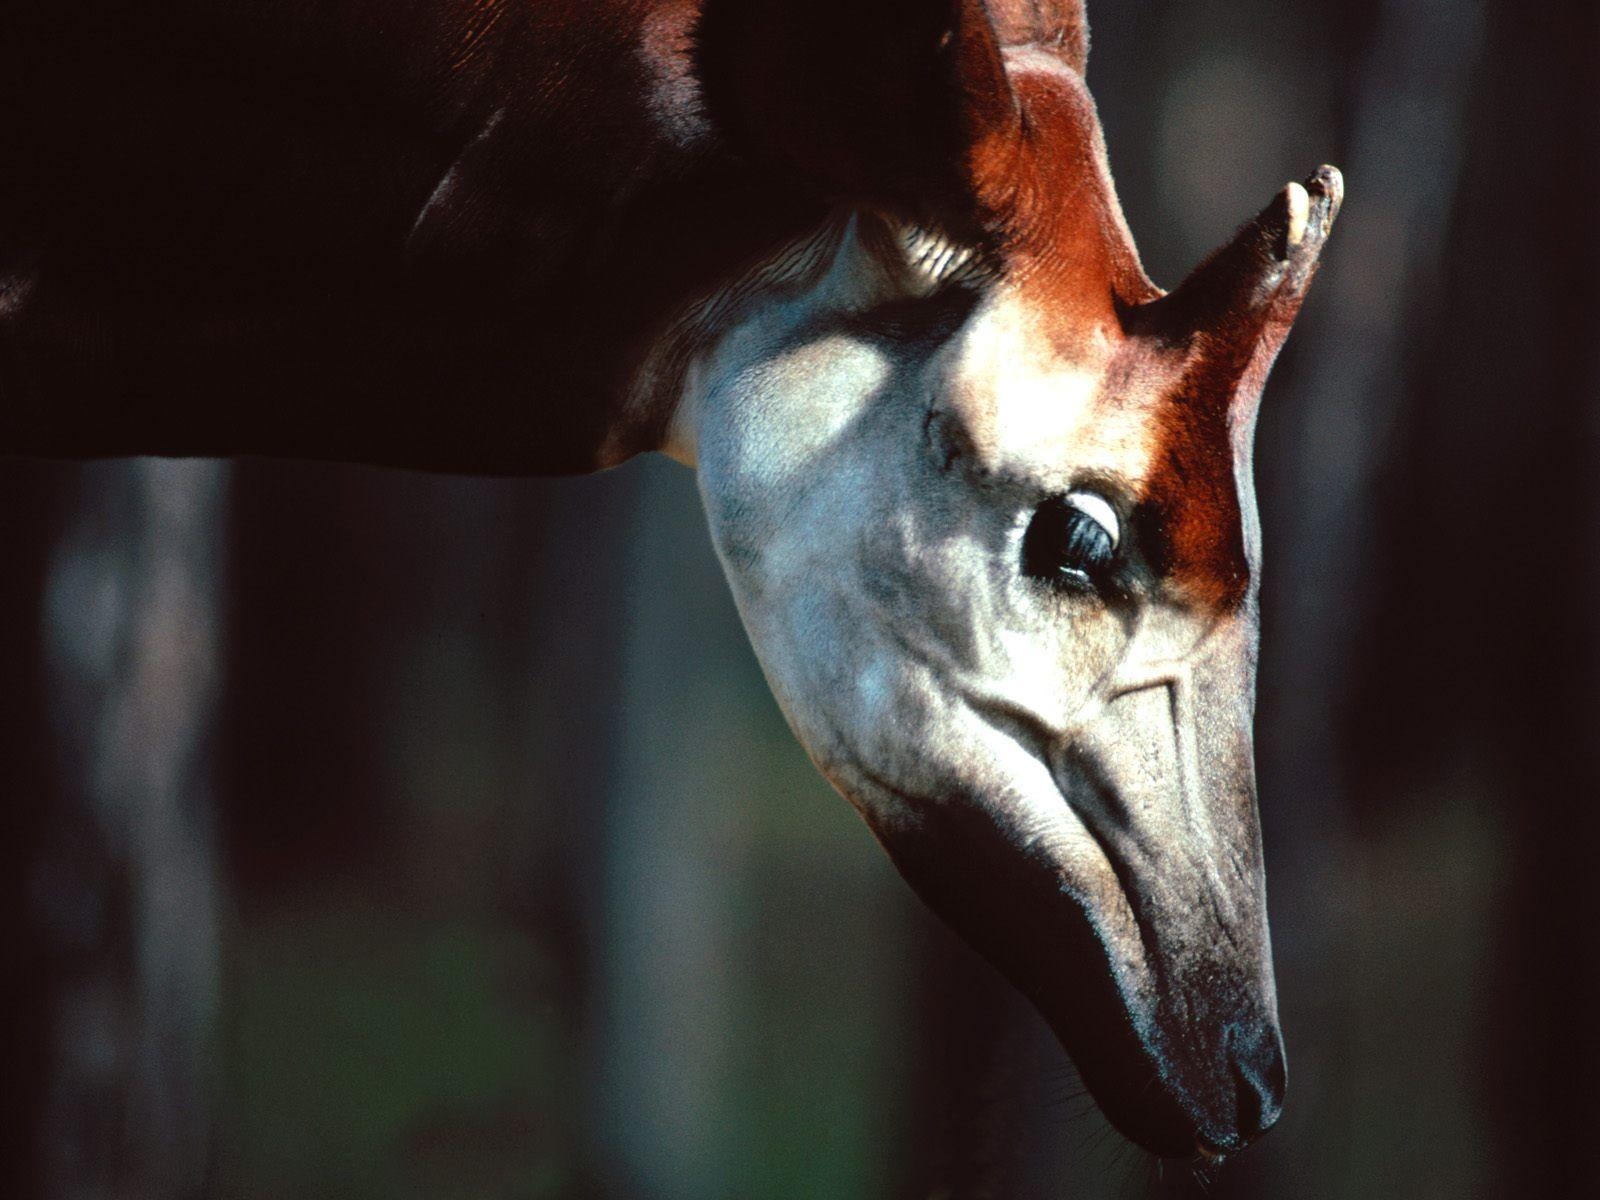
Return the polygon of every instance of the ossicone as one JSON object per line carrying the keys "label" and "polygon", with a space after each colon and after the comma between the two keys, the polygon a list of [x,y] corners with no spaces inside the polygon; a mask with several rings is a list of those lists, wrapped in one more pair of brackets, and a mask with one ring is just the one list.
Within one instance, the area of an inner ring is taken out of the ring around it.
{"label": "ossicone", "polygon": [[1301,306],[1343,199],[1343,179],[1337,168],[1324,165],[1301,183],[1288,183],[1261,212],[1199,266],[1176,290],[1140,308],[1132,323],[1137,329],[1194,346],[1209,360],[1235,362],[1241,373],[1259,364],[1270,365]]}

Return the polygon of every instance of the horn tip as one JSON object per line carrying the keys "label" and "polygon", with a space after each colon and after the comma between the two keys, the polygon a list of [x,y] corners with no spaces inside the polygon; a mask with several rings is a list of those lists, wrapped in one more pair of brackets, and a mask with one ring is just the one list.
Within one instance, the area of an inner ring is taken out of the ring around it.
{"label": "horn tip", "polygon": [[1286,185],[1276,198],[1274,208],[1281,232],[1280,258],[1284,260],[1313,259],[1319,254],[1342,204],[1344,192],[1343,177],[1337,168],[1324,164],[1301,183],[1292,182]]}
{"label": "horn tip", "polygon": [[1343,201],[1344,183],[1342,172],[1335,166],[1325,164],[1320,166],[1304,181],[1307,188],[1327,195],[1336,203]]}
{"label": "horn tip", "polygon": [[1343,203],[1345,189],[1343,176],[1338,168],[1326,164],[1319,167],[1303,183],[1310,198],[1316,202],[1322,220],[1324,234],[1337,215]]}

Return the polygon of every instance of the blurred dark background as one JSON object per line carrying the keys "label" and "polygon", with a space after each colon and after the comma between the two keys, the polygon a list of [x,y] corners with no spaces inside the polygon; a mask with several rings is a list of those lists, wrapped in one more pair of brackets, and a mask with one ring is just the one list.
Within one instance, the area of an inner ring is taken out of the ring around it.
{"label": "blurred dark background", "polygon": [[[806,764],[767,694],[711,555],[689,472],[660,460],[571,481],[485,482],[283,463],[117,462],[0,466],[0,780],[9,925],[4,1195],[657,1200],[1184,1196],[1202,1186],[1181,1169],[1159,1169],[1101,1122],[1036,1017],[913,901],[858,821]],[[1258,745],[1275,944],[1292,1076],[1287,1113],[1276,1132],[1205,1185],[1213,1197],[1546,1197],[1594,1194],[1600,1118],[1600,906],[1593,863],[1600,840],[1600,257],[1600,7],[1591,0],[1099,1],[1090,71],[1125,207],[1152,276],[1168,286],[1283,184],[1327,160],[1344,168],[1350,196],[1307,308],[1267,391],[1256,459],[1268,550]]]}

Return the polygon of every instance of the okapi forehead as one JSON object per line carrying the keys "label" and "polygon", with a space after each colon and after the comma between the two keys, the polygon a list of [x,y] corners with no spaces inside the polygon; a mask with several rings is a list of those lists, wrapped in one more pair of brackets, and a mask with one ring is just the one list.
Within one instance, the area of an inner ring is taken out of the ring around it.
{"label": "okapi forehead", "polygon": [[1133,490],[1141,489],[1154,446],[1147,414],[1135,403],[1121,403],[1111,372],[1124,339],[1106,330],[1088,331],[1065,352],[1050,335],[1058,315],[1023,289],[1003,282],[962,337],[948,377],[942,380],[935,411],[945,458],[982,484],[1066,490],[1080,477],[1115,477]]}
{"label": "okapi forehead", "polygon": [[981,473],[1010,473],[1006,455],[1027,446],[1029,454],[1093,476],[1118,476],[1133,491],[1141,543],[1162,578],[1189,602],[1224,611],[1246,598],[1251,574],[1242,503],[1250,461],[1229,410],[1238,379],[1209,359],[1164,338],[1127,330],[1129,314],[1163,294],[1144,273],[1113,187],[1098,118],[1082,77],[1054,55],[1032,47],[1007,50],[1008,70],[1020,117],[1016,136],[988,138],[976,148],[972,166],[1009,294],[1002,319],[985,323],[992,353],[968,346],[969,363],[954,393],[972,460]]}

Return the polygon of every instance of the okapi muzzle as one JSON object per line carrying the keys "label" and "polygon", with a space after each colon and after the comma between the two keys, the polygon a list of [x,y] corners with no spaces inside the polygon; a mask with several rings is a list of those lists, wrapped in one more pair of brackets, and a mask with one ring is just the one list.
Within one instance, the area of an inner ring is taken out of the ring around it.
{"label": "okapi muzzle", "polygon": [[[1289,186],[1170,295],[1145,278],[1110,181],[1098,119],[1083,81],[1085,37],[1078,6],[878,3],[854,21],[837,5],[708,6],[699,36],[709,111],[768,170],[833,197],[836,217],[746,286],[759,297],[697,366],[686,416],[714,536],[760,659],[802,743],[862,814],[917,893],[1026,992],[1060,1037],[1107,1116],[1128,1136],[1161,1155],[1215,1157],[1240,1149],[1278,1119],[1286,1080],[1269,942],[1252,749],[1260,549],[1250,454],[1260,389],[1302,300],[1343,195],[1331,167]],[[786,75],[777,47],[811,74]]]}

